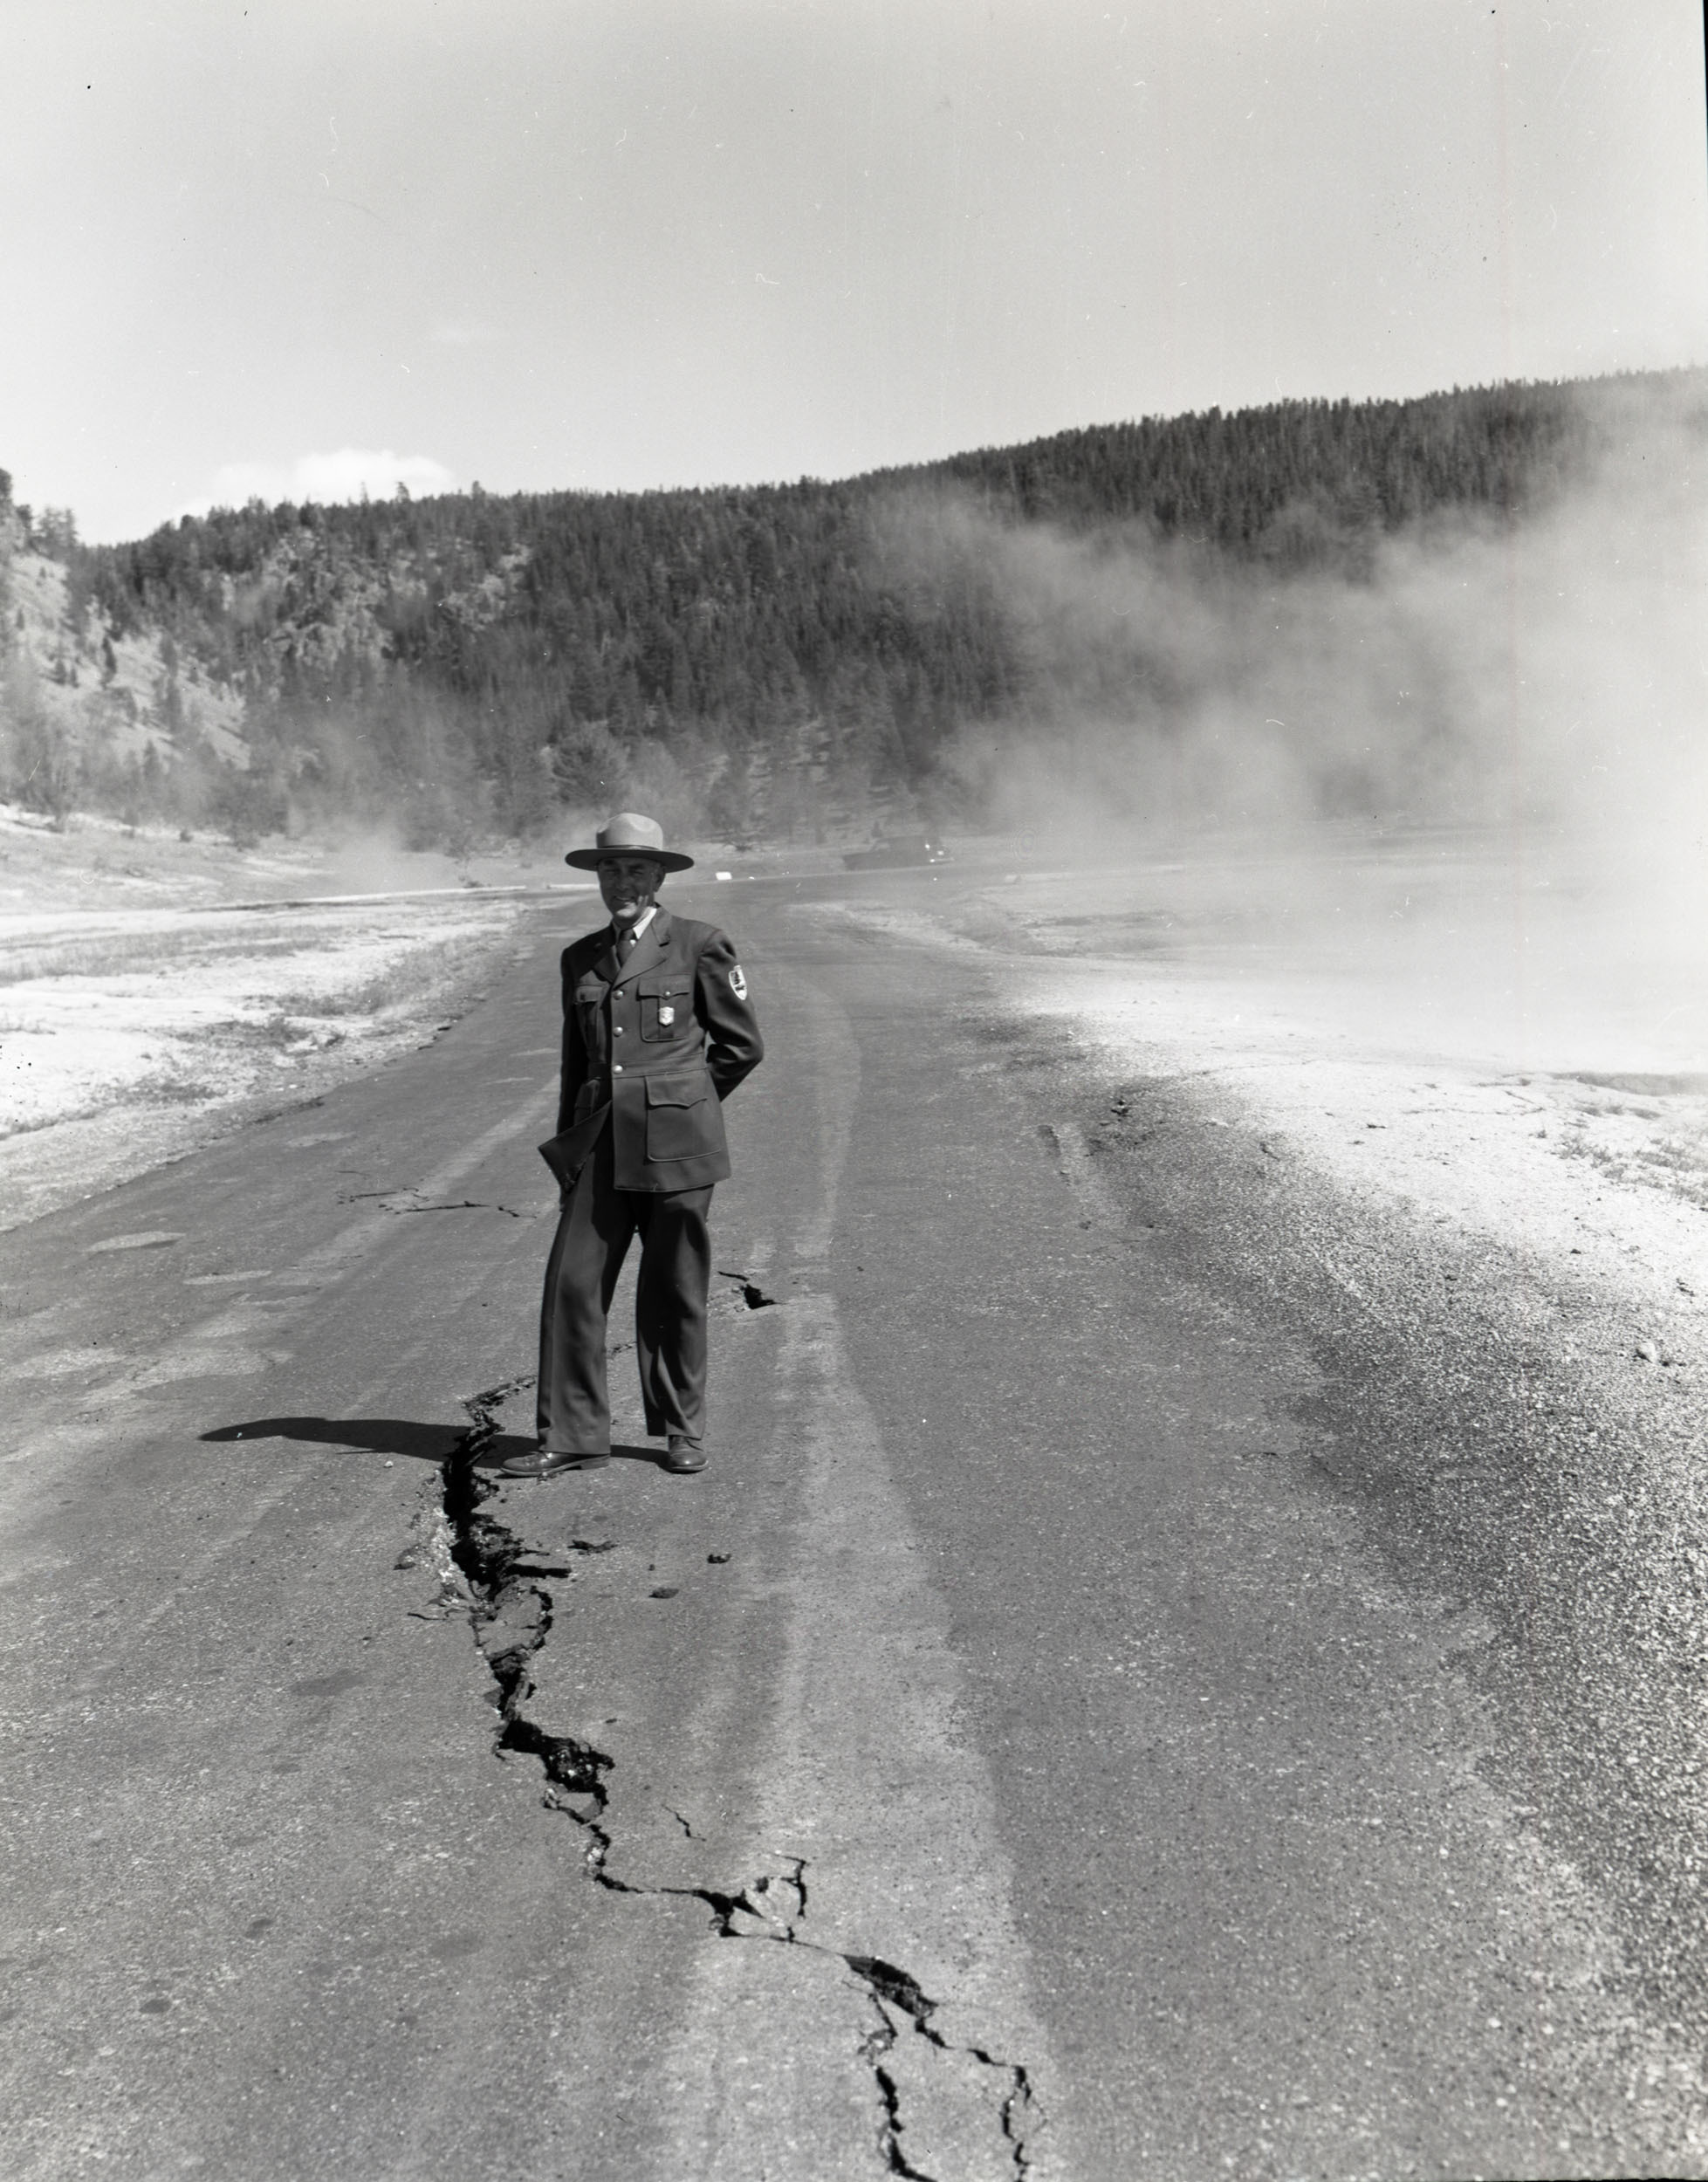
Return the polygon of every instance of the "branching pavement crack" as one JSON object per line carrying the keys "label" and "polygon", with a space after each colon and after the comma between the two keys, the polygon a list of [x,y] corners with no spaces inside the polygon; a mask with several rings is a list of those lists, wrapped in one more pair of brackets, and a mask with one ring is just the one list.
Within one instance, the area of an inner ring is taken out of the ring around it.
{"label": "branching pavement crack", "polygon": [[[711,1931],[717,1938],[798,1947],[842,1964],[867,1992],[879,2021],[858,2048],[873,2076],[881,2116],[876,2144],[886,2172],[917,2182],[955,2182],[955,2177],[932,2175],[908,2159],[901,2087],[887,2062],[903,2037],[916,2036],[939,2053],[971,2060],[991,2072],[998,2125],[1019,2182],[1034,2172],[1027,2141],[1042,2119],[1027,2070],[976,2045],[952,2045],[932,2024],[939,2006],[908,1972],[879,1958],[850,1953],[802,1936],[808,1908],[807,1859],[789,1857],[783,1870],[761,1874],[735,1894],[708,1886],[636,1886],[607,1870],[614,1839],[604,1822],[609,1801],[603,1780],[616,1762],[609,1754],[572,1735],[546,1732],[525,1709],[534,1691],[529,1664],[546,1641],[552,1624],[552,1599],[534,1578],[563,1572],[543,1564],[484,1506],[497,1489],[477,1472],[476,1459],[497,1432],[497,1414],[504,1400],[531,1381],[519,1377],[464,1400],[471,1424],[442,1467],[443,1508],[453,1561],[467,1584],[476,1637],[497,1690],[499,1723],[494,1749],[538,1760],[546,1781],[545,1801],[582,1829],[584,1865],[593,1883],[612,1894],[638,1898],[698,1900],[711,1912]],[[571,1551],[599,1554],[610,1542],[574,1540]],[[696,1838],[687,1818],[672,1810],[688,1839]]]}
{"label": "branching pavement crack", "polygon": [[470,1210],[492,1210],[518,1219],[535,1218],[536,1214],[485,1201],[463,1200],[437,1203],[388,1202],[382,1204],[381,1209],[394,1214],[430,1213]]}
{"label": "branching pavement crack", "polygon": [[341,1194],[337,1201],[346,1204],[378,1199],[381,1210],[394,1216],[490,1209],[517,1219],[534,1219],[539,1215],[535,1211],[508,1207],[492,1201],[461,1200],[423,1203],[409,1190],[372,1190]]}
{"label": "branching pavement crack", "polygon": [[879,1959],[846,1955],[842,1959],[867,1986],[881,2021],[865,2043],[884,2101],[887,2118],[881,2143],[892,2172],[922,2182],[936,2182],[909,2162],[900,2143],[904,2130],[894,2080],[881,2064],[903,2033],[898,2016],[932,2048],[945,2054],[962,2054],[1009,2079],[1009,2086],[998,2117],[1018,2175],[1026,2177],[1032,2168],[1025,2147],[1027,2127],[1039,2117],[1027,2071],[1020,2065],[1003,2061],[977,2045],[953,2046],[933,2028],[931,2020],[938,2007],[909,1973]]}

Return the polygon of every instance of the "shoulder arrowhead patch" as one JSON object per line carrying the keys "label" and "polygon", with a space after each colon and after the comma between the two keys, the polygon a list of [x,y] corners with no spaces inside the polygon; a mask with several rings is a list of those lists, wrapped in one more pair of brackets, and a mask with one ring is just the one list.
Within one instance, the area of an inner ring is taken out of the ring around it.
{"label": "shoulder arrowhead patch", "polygon": [[729,979],[731,987],[737,998],[745,1001],[748,991],[747,983],[741,967],[738,964],[730,971]]}

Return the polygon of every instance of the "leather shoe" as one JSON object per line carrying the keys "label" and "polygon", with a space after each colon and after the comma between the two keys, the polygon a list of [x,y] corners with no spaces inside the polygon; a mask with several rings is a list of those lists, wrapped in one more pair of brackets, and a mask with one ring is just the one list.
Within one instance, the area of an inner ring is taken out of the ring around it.
{"label": "leather shoe", "polygon": [[707,1455],[703,1444],[681,1435],[670,1435],[662,1466],[669,1472],[679,1474],[692,1474],[706,1467]]}
{"label": "leather shoe", "polygon": [[587,1469],[606,1466],[611,1459],[607,1454],[566,1452],[541,1449],[522,1455],[513,1456],[498,1467],[498,1474],[513,1478],[543,1479],[566,1471]]}

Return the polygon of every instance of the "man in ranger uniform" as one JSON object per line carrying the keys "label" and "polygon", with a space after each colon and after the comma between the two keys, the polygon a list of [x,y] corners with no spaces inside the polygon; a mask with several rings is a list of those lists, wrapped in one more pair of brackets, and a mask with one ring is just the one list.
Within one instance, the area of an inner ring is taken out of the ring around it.
{"label": "man in ranger uniform", "polygon": [[538,1388],[538,1451],[505,1464],[507,1474],[539,1478],[607,1463],[611,1445],[605,1336],[610,1300],[632,1236],[641,1237],[635,1330],[648,1431],[668,1441],[664,1467],[684,1474],[704,1468],[707,1306],[711,1261],[707,1218],[713,1185],[731,1173],[720,1102],[762,1059],[763,1047],[744,975],[729,938],[715,927],[671,916],[655,898],[666,873],[691,868],[691,857],[664,849],[662,830],[651,818],[623,812],[598,833],[594,849],[570,851],[566,862],[596,873],[612,923],[572,943],[562,954],[564,1040],[558,1135],[541,1149],[559,1181],[562,1209],[545,1280]]}

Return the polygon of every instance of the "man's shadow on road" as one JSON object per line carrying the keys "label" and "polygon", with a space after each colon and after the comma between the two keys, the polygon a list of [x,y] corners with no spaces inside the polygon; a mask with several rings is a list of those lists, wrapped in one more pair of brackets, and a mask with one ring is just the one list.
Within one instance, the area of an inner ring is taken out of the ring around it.
{"label": "man's shadow on road", "polygon": [[[467,1428],[394,1418],[330,1418],[309,1416],[271,1417],[220,1427],[200,1435],[203,1443],[225,1444],[283,1438],[408,1458],[441,1466],[455,1454],[466,1438]],[[481,1442],[474,1458],[476,1468],[494,1470],[513,1458],[534,1454],[537,1442],[522,1435],[500,1433]],[[613,1444],[611,1458],[661,1467],[664,1458],[660,1451],[640,1444]]]}

